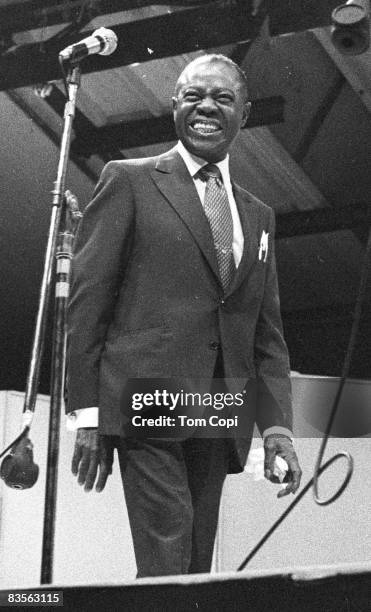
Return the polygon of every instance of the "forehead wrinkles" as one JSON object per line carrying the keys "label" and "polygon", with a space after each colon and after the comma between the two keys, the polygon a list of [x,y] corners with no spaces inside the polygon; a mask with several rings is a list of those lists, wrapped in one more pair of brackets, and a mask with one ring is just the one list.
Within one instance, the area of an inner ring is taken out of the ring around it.
{"label": "forehead wrinkles", "polygon": [[187,87],[192,87],[192,86],[203,89],[221,90],[226,89],[236,92],[241,88],[239,80],[233,71],[231,70],[223,64],[216,65],[204,63],[204,69],[201,66],[186,68],[180,76],[177,82],[175,90],[176,94]]}

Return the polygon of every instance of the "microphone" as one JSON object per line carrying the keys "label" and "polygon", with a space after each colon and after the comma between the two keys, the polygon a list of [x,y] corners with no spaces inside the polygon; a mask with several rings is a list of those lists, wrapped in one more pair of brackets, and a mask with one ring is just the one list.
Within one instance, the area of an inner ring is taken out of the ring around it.
{"label": "microphone", "polygon": [[30,488],[36,483],[39,472],[39,466],[33,462],[33,446],[31,441],[26,434],[20,439],[18,443],[14,444],[9,455],[6,456],[2,462],[0,470],[0,475],[6,485],[12,488],[21,490]]}
{"label": "microphone", "polygon": [[117,36],[112,30],[102,27],[92,32],[94,33],[78,43],[73,44],[67,47],[59,53],[59,58],[63,61],[69,60],[78,61],[89,55],[97,54],[104,55],[110,55],[116,50],[118,41]]}

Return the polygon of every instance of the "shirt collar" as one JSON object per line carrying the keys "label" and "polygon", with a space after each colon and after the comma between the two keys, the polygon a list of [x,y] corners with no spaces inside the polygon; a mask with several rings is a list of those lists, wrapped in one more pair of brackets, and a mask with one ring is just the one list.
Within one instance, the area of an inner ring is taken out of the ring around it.
{"label": "shirt collar", "polygon": [[[181,156],[192,178],[194,179],[196,174],[203,166],[207,165],[208,162],[192,154],[186,149],[181,141],[178,141],[177,145],[177,151]],[[221,173],[223,180],[224,185],[230,184],[229,161],[229,153],[225,158],[215,164],[219,169]]]}

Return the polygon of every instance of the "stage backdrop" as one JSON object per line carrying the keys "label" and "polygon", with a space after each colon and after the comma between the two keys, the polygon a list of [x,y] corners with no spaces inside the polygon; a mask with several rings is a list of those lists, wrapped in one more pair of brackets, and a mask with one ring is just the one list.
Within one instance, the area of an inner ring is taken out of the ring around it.
{"label": "stage backdrop", "polygon": [[[355,380],[346,390],[342,417],[336,425],[338,437],[331,439],[327,456],[339,450],[349,450],[355,459],[355,472],[348,489],[332,506],[321,508],[314,503],[310,492],[246,569],[272,569],[369,561],[371,554],[371,532],[369,519],[371,507],[371,481],[370,466],[371,448],[370,431],[367,420],[371,404],[371,383]],[[66,431],[62,418],[54,568],[54,582],[66,584],[97,584],[121,582],[135,577],[136,569],[124,497],[117,462],[104,492],[86,494],[69,472],[75,434]],[[40,468],[39,480],[31,490],[15,491],[0,483],[0,588],[39,584],[42,540],[49,398],[39,395],[31,436],[34,446],[34,457]],[[227,477],[223,495],[219,528],[213,564],[217,571],[235,570],[249,551],[292,500],[293,496],[279,500],[275,497],[280,487],[255,478],[251,473]],[[293,385],[296,420],[296,444],[302,465],[304,482],[311,477],[320,441],[319,434],[336,388],[337,379],[293,376]],[[19,432],[23,402],[23,394],[4,390],[0,395],[0,444],[3,449]],[[331,467],[328,475],[321,478],[320,492],[327,496],[338,486],[345,472],[345,463],[341,461]],[[253,445],[255,449],[261,447],[261,441],[256,437]],[[354,436],[346,439],[347,431]]]}

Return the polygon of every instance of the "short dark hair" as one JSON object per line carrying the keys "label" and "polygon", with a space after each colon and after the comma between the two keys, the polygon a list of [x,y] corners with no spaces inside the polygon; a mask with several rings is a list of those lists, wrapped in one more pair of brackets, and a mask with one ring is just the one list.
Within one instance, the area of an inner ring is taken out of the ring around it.
{"label": "short dark hair", "polygon": [[184,71],[194,64],[200,63],[204,61],[215,62],[221,62],[234,69],[239,79],[241,87],[244,89],[246,96],[246,100],[248,97],[248,84],[247,77],[245,73],[238,64],[234,62],[231,58],[222,54],[213,53],[211,54],[206,54],[197,57],[186,65],[184,69],[180,75],[177,82],[175,90],[177,91],[177,86],[180,79]]}

